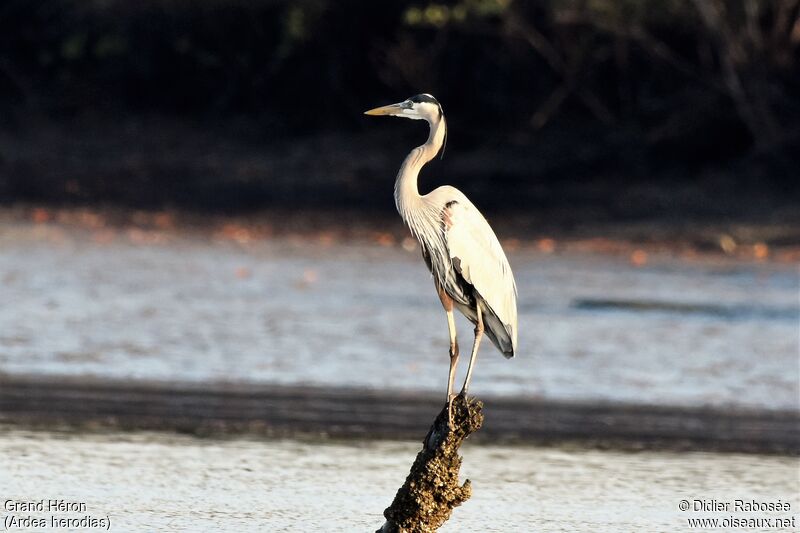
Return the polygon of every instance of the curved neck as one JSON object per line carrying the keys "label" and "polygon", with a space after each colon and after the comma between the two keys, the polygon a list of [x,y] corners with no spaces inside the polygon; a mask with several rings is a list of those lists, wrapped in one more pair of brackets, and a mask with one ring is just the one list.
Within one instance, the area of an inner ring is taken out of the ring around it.
{"label": "curved neck", "polygon": [[403,219],[408,223],[411,210],[420,200],[417,183],[420,170],[428,162],[435,157],[443,145],[446,133],[446,122],[443,115],[429,122],[430,128],[429,136],[426,143],[412,150],[405,159],[399,170],[395,186],[395,200],[397,208]]}

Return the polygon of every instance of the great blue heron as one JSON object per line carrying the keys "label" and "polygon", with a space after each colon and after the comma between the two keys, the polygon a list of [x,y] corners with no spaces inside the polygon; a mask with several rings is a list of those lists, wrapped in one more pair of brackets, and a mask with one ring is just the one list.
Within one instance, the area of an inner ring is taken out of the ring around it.
{"label": "great blue heron", "polygon": [[452,427],[453,384],[459,355],[453,312],[453,306],[458,309],[475,325],[473,346],[467,372],[461,394],[466,394],[482,336],[484,332],[506,358],[514,357],[517,345],[517,329],[516,284],[506,256],[497,238],[485,218],[464,194],[452,186],[442,186],[424,195],[419,194],[417,182],[420,169],[442,149],[446,138],[446,124],[441,104],[430,94],[419,94],[399,103],[376,108],[364,113],[370,115],[387,115],[427,121],[430,127],[429,137],[426,143],[412,150],[405,159],[397,175],[394,195],[397,208],[403,220],[420,244],[424,260],[433,276],[437,291],[447,315],[450,343],[450,362],[447,395],[449,422]]}

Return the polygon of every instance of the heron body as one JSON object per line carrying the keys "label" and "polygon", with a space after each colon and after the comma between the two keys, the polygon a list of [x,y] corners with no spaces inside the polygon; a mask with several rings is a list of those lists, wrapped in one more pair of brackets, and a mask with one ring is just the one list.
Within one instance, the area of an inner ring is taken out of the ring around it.
{"label": "heron body", "polygon": [[372,115],[388,115],[427,121],[431,127],[427,143],[413,149],[405,159],[398,173],[395,188],[395,201],[400,215],[420,245],[425,262],[433,276],[436,288],[447,315],[450,338],[450,369],[448,385],[448,406],[451,401],[454,376],[459,353],[453,316],[453,307],[457,309],[475,325],[475,338],[462,393],[466,393],[480,342],[484,333],[505,357],[514,357],[517,346],[517,321],[516,288],[514,277],[502,247],[487,221],[465,194],[451,186],[441,186],[426,194],[420,196],[417,183],[419,172],[444,146],[447,129],[441,105],[431,95],[421,94],[399,103],[372,109],[365,113]]}

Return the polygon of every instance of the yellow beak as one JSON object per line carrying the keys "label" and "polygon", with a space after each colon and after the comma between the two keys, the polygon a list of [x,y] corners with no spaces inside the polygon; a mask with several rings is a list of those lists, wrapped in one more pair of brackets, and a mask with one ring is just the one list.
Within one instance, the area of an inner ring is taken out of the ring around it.
{"label": "yellow beak", "polygon": [[375,116],[390,115],[397,115],[403,113],[399,103],[376,108],[365,111],[364,114],[369,115]]}

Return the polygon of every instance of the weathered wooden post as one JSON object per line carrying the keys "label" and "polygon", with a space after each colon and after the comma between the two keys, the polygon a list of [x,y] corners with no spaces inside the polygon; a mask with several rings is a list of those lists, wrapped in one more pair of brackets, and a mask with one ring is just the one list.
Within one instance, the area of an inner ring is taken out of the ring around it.
{"label": "weathered wooden post", "polygon": [[459,395],[453,402],[453,430],[448,429],[448,414],[446,406],[438,415],[423,442],[423,448],[418,454],[405,483],[398,491],[393,502],[383,513],[387,521],[376,533],[421,533],[434,532],[448,520],[453,510],[471,496],[471,483],[467,479],[463,485],[459,485],[459,475],[462,459],[457,453],[464,440],[483,425],[482,402]]}

